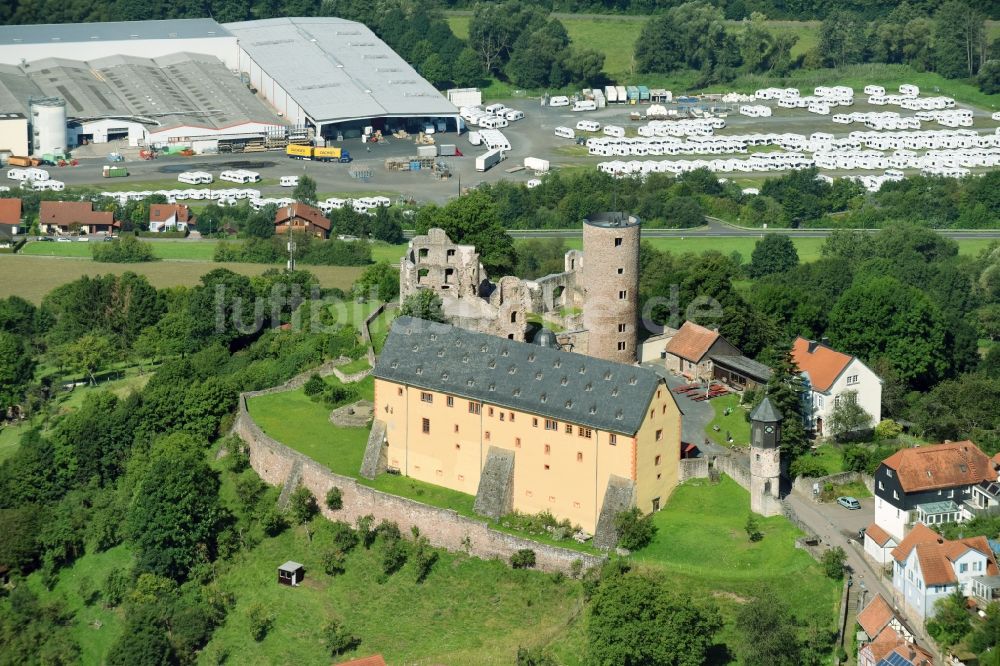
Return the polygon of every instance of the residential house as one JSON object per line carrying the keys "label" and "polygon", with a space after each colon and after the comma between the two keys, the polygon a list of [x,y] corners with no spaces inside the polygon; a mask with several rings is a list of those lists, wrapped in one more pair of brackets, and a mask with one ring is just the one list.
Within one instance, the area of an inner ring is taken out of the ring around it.
{"label": "residential house", "polygon": [[891,564],[892,560],[891,554],[893,550],[899,544],[899,540],[894,537],[887,531],[873,521],[865,530],[864,539],[864,552],[871,560],[884,568]]}
{"label": "residential house", "polygon": [[1000,511],[997,495],[1000,491],[997,469],[1000,459],[991,460],[971,440],[902,449],[884,460],[877,469],[874,477],[875,511],[875,523],[898,541],[902,540],[909,528],[916,523],[931,525],[949,522],[962,522],[976,515]]}
{"label": "residential house", "polygon": [[681,442],[681,412],[663,378],[652,370],[408,317],[396,318],[373,372],[375,380],[375,431],[384,426],[384,455],[388,468],[396,473],[476,496],[477,511],[484,494],[501,499],[498,515],[515,510],[530,514],[548,512],[596,535],[599,518],[612,516],[630,504],[647,513],[659,510],[678,483]]}
{"label": "residential house", "polygon": [[934,659],[931,653],[917,645],[913,641],[902,636],[891,627],[887,626],[871,642],[859,647],[858,656],[858,666],[934,666]]}
{"label": "residential house", "polygon": [[278,207],[275,218],[275,234],[287,234],[290,229],[295,232],[304,232],[322,238],[328,238],[331,230],[331,224],[323,212],[316,208],[303,203],[294,203],[289,205]]}
{"label": "residential house", "polygon": [[41,201],[39,215],[39,224],[43,233],[56,234],[82,233],[86,234],[105,233],[112,233],[119,225],[113,218],[113,212],[94,211],[92,202],[48,201]]}
{"label": "residential house", "polygon": [[835,408],[846,395],[853,393],[853,398],[870,417],[869,426],[873,427],[881,420],[881,402],[882,380],[856,357],[836,351],[823,342],[812,341],[799,336],[793,341],[792,356],[806,383],[804,418],[805,426],[820,437],[828,433],[827,423]]}
{"label": "residential house", "polygon": [[898,616],[887,600],[877,592],[872,599],[857,616],[857,620],[863,634],[858,636],[859,645],[870,643],[875,640],[887,627],[896,632],[900,637],[912,641],[914,635]]}
{"label": "residential house", "polygon": [[149,231],[154,232],[187,231],[190,226],[194,226],[194,219],[188,206],[180,204],[151,204],[149,214]]}
{"label": "residential house", "polygon": [[21,232],[21,221],[22,209],[21,200],[17,198],[0,198],[0,242],[9,242]]}
{"label": "residential house", "polygon": [[716,330],[709,329],[689,321],[686,321],[666,343],[664,349],[664,356],[666,368],[680,373],[694,380],[709,380],[713,375],[712,355],[740,356],[740,350],[729,342]]}
{"label": "residential house", "polygon": [[893,587],[900,595],[901,601],[914,618],[922,621],[935,615],[937,602],[959,590],[967,597],[975,595],[974,582],[978,579],[989,579],[1000,574],[994,556],[986,538],[982,536],[955,540],[947,540],[923,524],[916,524],[893,552]]}

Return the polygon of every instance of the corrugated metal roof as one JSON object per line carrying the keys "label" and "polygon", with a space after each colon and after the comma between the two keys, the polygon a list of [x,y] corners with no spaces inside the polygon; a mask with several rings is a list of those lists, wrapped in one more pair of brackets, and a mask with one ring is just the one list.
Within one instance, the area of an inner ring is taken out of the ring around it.
{"label": "corrugated metal roof", "polygon": [[230,33],[221,25],[211,18],[86,23],[19,25],[0,26],[0,45],[104,41],[166,39],[231,37]]}
{"label": "corrugated metal roof", "polygon": [[597,429],[630,435],[638,432],[657,386],[663,381],[650,369],[616,363],[574,353],[515,341],[404,316],[395,320],[374,370],[377,378],[445,393]]}
{"label": "corrugated metal roof", "polygon": [[458,109],[369,29],[364,24],[332,17],[296,18],[289,17],[225,24],[226,28],[238,38],[240,48],[288,93],[310,118],[317,122],[333,122],[382,116],[397,117],[458,115]]}

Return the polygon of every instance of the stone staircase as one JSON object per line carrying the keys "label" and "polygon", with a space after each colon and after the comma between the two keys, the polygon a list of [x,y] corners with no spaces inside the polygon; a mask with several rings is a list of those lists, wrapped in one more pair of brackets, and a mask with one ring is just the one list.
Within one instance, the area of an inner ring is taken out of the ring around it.
{"label": "stone staircase", "polygon": [[302,461],[297,459],[293,463],[293,464],[288,476],[285,481],[281,492],[277,501],[277,505],[279,509],[283,510],[287,508],[290,498],[299,485],[302,477]]}

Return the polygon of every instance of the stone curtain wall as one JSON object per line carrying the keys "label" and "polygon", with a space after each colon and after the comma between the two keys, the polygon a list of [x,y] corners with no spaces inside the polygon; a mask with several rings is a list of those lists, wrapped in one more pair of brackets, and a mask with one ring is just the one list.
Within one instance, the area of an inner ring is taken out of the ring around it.
{"label": "stone curtain wall", "polygon": [[730,477],[746,490],[750,492],[750,471],[748,466],[742,465],[732,456],[718,456],[713,459],[713,465],[716,469]]}
{"label": "stone curtain wall", "polygon": [[[317,499],[324,517],[331,520],[342,520],[353,525],[359,516],[372,515],[377,523],[384,519],[397,523],[404,535],[415,525],[432,545],[455,551],[463,551],[484,559],[499,558],[506,560],[519,549],[532,549],[536,555],[536,569],[569,573],[575,560],[581,560],[585,569],[600,565],[605,558],[559,547],[547,545],[494,530],[484,522],[462,516],[451,510],[442,509],[376,490],[358,483],[355,479],[336,474],[313,460],[287,447],[265,434],[248,414],[246,398],[277,391],[271,388],[265,391],[240,394],[239,411],[234,430],[246,444],[249,450],[251,466],[264,481],[272,485],[283,485],[296,466],[300,485],[309,489]],[[325,504],[326,493],[336,485],[342,492],[343,509],[331,512]]]}
{"label": "stone curtain wall", "polygon": [[870,492],[874,495],[874,477],[858,472],[852,471],[844,472],[817,478],[805,477],[797,477],[793,483],[794,489],[806,495],[812,495],[813,484],[818,482],[821,492],[824,485],[828,483],[835,485],[840,485],[850,483],[859,482],[863,483]]}
{"label": "stone curtain wall", "polygon": [[682,459],[679,463],[679,474],[678,483],[683,483],[691,479],[700,478],[708,478],[709,474],[709,460],[705,457],[699,458]]}

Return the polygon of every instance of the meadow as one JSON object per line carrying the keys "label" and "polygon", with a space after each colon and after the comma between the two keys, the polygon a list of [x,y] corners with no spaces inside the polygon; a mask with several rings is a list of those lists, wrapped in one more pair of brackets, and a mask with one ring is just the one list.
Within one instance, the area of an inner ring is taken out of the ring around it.
{"label": "meadow", "polygon": [[[211,261],[218,241],[207,239],[201,240],[154,240],[149,242],[155,256],[162,260]],[[28,242],[19,253],[28,256],[45,256],[87,258],[92,257],[91,246],[100,244],[101,241],[80,242],[75,240],[71,242]]]}
{"label": "meadow", "polygon": [[[119,274],[129,271],[144,275],[158,288],[177,286],[194,286],[200,283],[201,276],[217,268],[225,268],[239,274],[254,276],[281,265],[234,263],[219,263],[208,261],[166,261],[132,264],[97,263],[87,259],[20,255],[0,255],[0,298],[16,295],[38,304],[46,294],[56,287],[86,275]],[[362,271],[361,267],[309,266],[308,270],[316,276],[323,287],[349,290]],[[61,245],[53,243],[45,245]]]}

